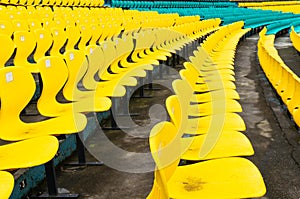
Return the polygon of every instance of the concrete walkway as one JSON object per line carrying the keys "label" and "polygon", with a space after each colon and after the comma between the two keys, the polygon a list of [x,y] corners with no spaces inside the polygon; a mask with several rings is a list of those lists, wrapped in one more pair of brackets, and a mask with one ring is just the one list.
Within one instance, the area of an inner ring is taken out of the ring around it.
{"label": "concrete walkway", "polygon": [[[242,116],[246,122],[247,130],[245,133],[250,140],[255,150],[255,155],[249,158],[260,170],[264,178],[268,191],[264,199],[300,199],[300,135],[297,131],[293,123],[288,116],[285,109],[280,103],[275,93],[268,82],[258,64],[256,53],[256,47],[258,39],[257,35],[249,38],[240,44],[237,50],[235,65],[236,81],[237,89],[241,97],[240,102],[243,108]],[[65,167],[58,168],[58,185],[68,189],[72,192],[81,193],[81,198],[100,199],[141,199],[146,197],[151,190],[153,179],[153,173],[132,174],[118,171],[105,166],[81,168],[82,167]],[[140,126],[149,123],[148,108],[155,104],[159,104],[164,105],[164,101],[172,92],[166,88],[160,91],[147,91],[147,94],[155,97],[148,99],[133,99],[131,102],[132,112],[138,112],[142,114],[134,119]],[[148,139],[136,138],[119,131],[110,131],[105,134],[117,145],[128,150],[149,152]],[[45,183],[34,191],[45,190]],[[67,161],[75,160],[77,155],[75,155]],[[89,155],[89,160],[94,160]]]}
{"label": "concrete walkway", "polygon": [[237,51],[235,64],[236,72],[236,83],[238,92],[241,97],[240,102],[243,108],[242,116],[246,123],[247,129],[245,133],[251,141],[255,151],[255,155],[249,158],[258,166],[264,178],[268,192],[264,198],[275,199],[298,199],[300,196],[300,144],[300,135],[297,131],[293,123],[288,116],[286,111],[278,99],[279,99],[264,75],[257,60],[256,49],[258,37],[253,35],[240,45]]}

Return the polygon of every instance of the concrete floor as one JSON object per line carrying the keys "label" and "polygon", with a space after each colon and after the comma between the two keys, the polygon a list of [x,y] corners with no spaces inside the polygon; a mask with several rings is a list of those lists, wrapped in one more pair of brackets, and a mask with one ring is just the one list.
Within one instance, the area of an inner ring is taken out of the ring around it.
{"label": "concrete floor", "polygon": [[[245,133],[250,140],[255,150],[255,155],[248,158],[255,163],[263,175],[268,191],[263,199],[296,199],[300,198],[300,136],[286,111],[268,82],[258,64],[256,53],[256,47],[258,38],[257,35],[246,39],[247,40],[241,43],[237,50],[235,65],[237,91],[238,91],[241,97],[240,102],[243,108],[242,116],[248,128]],[[119,171],[106,166],[92,167],[68,167],[62,166],[57,169],[57,175],[58,185],[67,189],[74,193],[80,193],[80,198],[101,199],[140,199],[145,198],[151,189],[153,180],[153,172],[134,174]],[[143,99],[131,99],[131,112],[137,112],[141,115],[133,118],[137,124],[147,126],[150,122],[148,114],[149,107],[158,104],[164,105],[165,100],[172,92],[168,89],[164,89],[159,91],[147,91],[146,94],[153,96],[153,98]],[[112,142],[126,150],[138,152],[149,152],[148,140],[145,138],[138,138],[119,131],[107,131],[106,134]],[[286,47],[291,48],[287,40],[278,38],[282,49]],[[281,56],[291,55],[292,49],[289,49],[289,51],[281,50]],[[157,118],[160,113],[155,112],[151,115],[151,119]],[[46,190],[45,184],[42,184],[36,191]],[[165,79],[176,78],[176,74],[169,76],[165,76]],[[76,155],[73,155],[68,161],[76,160]],[[298,56],[298,59],[292,58],[291,61],[300,61]],[[90,155],[87,159],[94,160]]]}
{"label": "concrete floor", "polygon": [[[237,51],[236,60],[236,80],[237,90],[241,97],[240,103],[243,108],[242,116],[246,123],[247,129],[245,133],[251,141],[255,151],[255,155],[249,158],[258,166],[264,178],[267,188],[267,195],[263,198],[276,199],[294,199],[300,197],[300,159],[299,155],[300,151],[300,135],[297,131],[294,125],[283,106],[278,99],[279,99],[264,75],[258,63],[256,54],[257,36],[252,36],[251,38],[247,38],[246,42],[241,43]],[[289,54],[282,51],[281,57]],[[285,46],[291,47],[286,41]],[[283,46],[284,42],[280,44]]]}

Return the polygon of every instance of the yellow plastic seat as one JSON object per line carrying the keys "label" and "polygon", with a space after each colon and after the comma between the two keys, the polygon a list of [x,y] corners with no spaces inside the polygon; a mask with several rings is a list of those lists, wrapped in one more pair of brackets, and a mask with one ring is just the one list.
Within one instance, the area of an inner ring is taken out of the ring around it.
{"label": "yellow plastic seat", "polygon": [[24,31],[17,31],[15,32],[14,33],[14,42],[16,46],[17,49],[16,54],[14,60],[14,65],[19,66],[25,67],[28,70],[33,73],[37,73],[39,72],[38,67],[36,63],[30,63],[28,62],[28,58],[30,55],[34,50],[36,46],[36,41],[32,32]]}
{"label": "yellow plastic seat", "polygon": [[293,45],[298,52],[300,52],[300,46],[299,41],[300,43],[300,38],[299,34],[296,33],[294,29],[294,26],[291,27],[290,38],[291,40]]}
{"label": "yellow plastic seat", "polygon": [[0,34],[0,43],[6,48],[0,48],[0,68],[4,67],[7,61],[9,60],[13,53],[15,48],[14,42],[11,40],[10,36],[2,34]]}
{"label": "yellow plastic seat", "polygon": [[292,116],[293,114],[293,118],[298,127],[300,127],[300,110],[299,109],[295,109],[297,110],[294,110]]}
{"label": "yellow plastic seat", "polygon": [[[183,153],[181,157],[182,159],[191,160],[204,160],[218,158],[236,156],[242,155],[244,156],[249,155],[253,155],[254,152],[250,142],[244,134],[231,130],[222,130],[222,123],[220,128],[216,126],[219,125],[215,123],[211,129],[207,131],[205,135],[194,136],[186,137],[185,136],[181,138],[181,149]],[[185,130],[188,124],[188,120],[184,105],[180,104],[180,100],[178,96],[174,95],[167,98],[166,103],[167,109],[170,117],[175,126],[178,130],[178,134],[183,135],[185,132]],[[210,145],[213,146],[209,152],[209,153],[202,157],[200,157],[200,152],[202,149],[202,147],[208,147],[207,142],[210,142]],[[209,137],[208,133],[216,133],[216,131],[219,131],[213,139]]]}
{"label": "yellow plastic seat", "polygon": [[[295,110],[300,108],[299,95],[300,97],[300,78],[295,75],[296,76],[291,77],[290,80],[290,81],[294,81],[295,89],[294,87],[293,94],[292,93],[291,97],[287,102],[287,106],[289,111],[293,116],[293,113]],[[289,88],[287,89],[291,89],[293,88]],[[293,78],[294,80],[291,79]]]}
{"label": "yellow plastic seat", "polygon": [[235,100],[227,99],[223,99],[219,100],[214,100],[210,102],[202,103],[194,105],[190,105],[188,108],[188,114],[191,116],[205,116],[215,114],[227,113],[232,112],[242,112],[242,108],[240,104]]}
{"label": "yellow plastic seat", "polygon": [[83,85],[86,89],[95,91],[97,96],[106,96],[113,97],[111,96],[119,97],[124,96],[126,91],[125,87],[123,85],[117,84],[113,81],[110,80],[106,81],[98,81],[94,78],[96,77],[100,79],[99,75],[99,71],[106,69],[103,65],[105,64],[104,55],[103,51],[101,47],[92,47],[87,51],[92,52],[88,55],[88,59],[89,63],[88,69],[82,80]]}
{"label": "yellow plastic seat", "polygon": [[13,175],[8,172],[4,171],[0,171],[0,198],[7,199],[5,198],[9,198],[13,190],[14,186],[14,179]]}
{"label": "yellow plastic seat", "polygon": [[225,98],[226,99],[231,99],[238,100],[240,99],[239,95],[236,90],[232,89],[226,89],[222,90],[216,90],[208,92],[197,94],[193,95],[191,99],[191,102],[199,102],[197,103],[203,102],[201,103],[209,102],[213,100],[220,100]]}
{"label": "yellow plastic seat", "polygon": [[206,92],[215,90],[224,89],[236,89],[236,87],[234,83],[230,81],[225,81],[226,80],[222,81],[208,81],[204,84],[197,84],[194,89],[197,92]]}
{"label": "yellow plastic seat", "polygon": [[[0,162],[1,160],[0,170],[16,169],[21,168],[26,168],[36,166],[43,164],[47,162],[53,158],[57,152],[59,145],[57,138],[53,136],[42,136],[38,137],[24,140],[21,141],[0,146]],[[9,134],[11,132],[5,132]]]}
{"label": "yellow plastic seat", "polygon": [[48,17],[44,17],[43,19],[42,17],[43,28],[51,32],[52,33],[51,29],[54,28],[55,28],[55,24],[53,20],[52,19]]}
{"label": "yellow plastic seat", "polygon": [[[291,98],[295,98],[294,97],[296,86],[296,80],[298,77],[296,74],[287,67],[286,68],[288,77],[287,82],[288,80],[287,86],[284,90],[283,92],[279,93],[282,99],[285,104],[289,104],[289,101],[293,99]],[[282,71],[284,74],[285,69]]]}
{"label": "yellow plastic seat", "polygon": [[[105,81],[114,82],[114,85],[124,85],[133,86],[137,85],[137,81],[136,78],[132,77],[135,74],[126,73],[110,74],[108,71],[108,67],[115,61],[116,57],[116,53],[115,46],[114,42],[110,41],[107,41],[102,43],[102,50],[100,49],[94,49],[94,51],[90,58],[96,60],[98,55],[102,53],[103,53],[104,59],[104,60],[103,64],[99,67],[98,76],[101,80]],[[139,73],[143,76],[147,75],[144,71],[140,70],[139,70],[138,74]]]}
{"label": "yellow plastic seat", "polygon": [[189,165],[177,166],[180,160],[180,138],[177,133],[177,129],[169,122],[158,123],[151,131],[149,139],[151,152],[157,167],[155,173],[155,186],[153,187],[152,192],[158,192],[155,194],[149,194],[148,199],[161,198],[177,198],[219,198],[250,198],[263,196],[266,191],[265,185],[262,177],[256,166],[251,162],[249,160],[237,157],[225,158],[206,161]]}
{"label": "yellow plastic seat", "polygon": [[9,20],[0,20],[0,34],[4,34],[10,37],[11,37],[14,31],[14,28],[12,24]]}
{"label": "yellow plastic seat", "polygon": [[75,45],[77,44],[80,39],[80,32],[78,27],[76,26],[67,26],[66,29],[66,35],[68,39],[68,41],[66,45],[66,51],[70,50],[74,50],[75,49]]}
{"label": "yellow plastic seat", "polygon": [[34,55],[33,55],[35,60],[37,61],[41,58],[45,56],[46,53],[50,48],[53,42],[51,34],[48,30],[40,28],[34,30],[34,35],[36,39],[37,43],[37,46]]}
{"label": "yellow plastic seat", "polygon": [[78,28],[80,29],[81,37],[80,41],[78,45],[78,48],[81,50],[85,50],[86,47],[90,40],[91,40],[92,36],[93,32],[92,34],[92,29],[90,25],[88,24],[84,25],[82,25]]}
{"label": "yellow plastic seat", "polygon": [[188,120],[188,124],[185,130],[186,135],[187,134],[204,134],[208,132],[208,131],[214,123],[223,125],[222,128],[224,130],[245,131],[246,127],[243,119],[238,114],[234,113],[226,113],[224,114],[217,114],[203,117],[190,119]]}
{"label": "yellow plastic seat", "polygon": [[133,52],[131,54],[131,58],[132,62],[138,63],[149,64],[159,65],[159,63],[156,59],[160,57],[148,56],[141,57],[139,54],[150,48],[154,43],[155,41],[155,36],[152,31],[148,30],[147,31],[143,31],[134,35],[135,43],[135,48]]}
{"label": "yellow plastic seat", "polygon": [[41,21],[37,19],[33,19],[31,18],[27,20],[29,26],[31,31],[33,31],[37,29],[41,29],[42,27]]}
{"label": "yellow plastic seat", "polygon": [[60,51],[62,47],[63,47],[66,42],[67,39],[66,34],[63,28],[59,27],[55,27],[51,29],[51,31],[53,39],[53,43],[52,47],[50,51],[50,55],[53,56],[60,56],[63,54]]}
{"label": "yellow plastic seat", "polygon": [[214,159],[219,158],[239,156],[250,156],[254,154],[254,151],[250,142],[248,138],[242,133],[235,131],[223,131],[220,135],[217,140],[212,141],[214,146],[208,154],[204,157],[200,157],[200,152],[207,138],[207,134],[203,135],[181,138],[181,142],[184,153],[182,154],[181,159],[197,161],[202,160]]}
{"label": "yellow plastic seat", "polygon": [[[185,80],[175,80],[172,84],[174,90],[177,96],[179,97],[180,105],[173,105],[173,108],[168,107],[168,103],[167,106],[168,110],[174,109],[173,113],[176,109],[179,113],[180,106],[183,111],[179,114],[173,115],[176,117],[171,118],[173,122],[178,124],[178,125],[182,126],[184,133],[189,134],[203,134],[207,133],[210,128],[222,125],[222,130],[226,130],[243,131],[246,129],[245,124],[242,118],[238,114],[234,113],[227,113],[225,112],[217,114],[205,116],[204,117],[189,119],[186,122],[185,118],[188,118],[188,108],[190,105],[190,99],[192,99],[194,95],[192,89]],[[226,108],[222,106],[222,109]],[[172,114],[168,114],[171,116]]]}
{"label": "yellow plastic seat", "polygon": [[59,117],[52,118],[28,123],[20,119],[20,113],[28,104],[34,94],[36,86],[35,87],[35,82],[30,72],[22,67],[6,67],[1,69],[0,70],[0,82],[1,86],[0,95],[1,104],[0,119],[0,139],[13,141],[26,139],[43,135],[66,134],[76,133],[81,131],[85,128],[87,121],[85,115],[77,113],[73,113]]}
{"label": "yellow plastic seat", "polygon": [[28,21],[26,21],[22,19],[13,19],[12,22],[13,26],[15,31],[29,31],[29,26],[27,22]]}
{"label": "yellow plastic seat", "polygon": [[[37,107],[39,111],[42,115],[50,117],[82,112],[97,112],[109,110],[111,103],[110,99],[106,97],[100,97],[96,96],[94,92],[90,93],[84,97],[83,91],[79,97],[76,79],[77,80],[81,80],[81,76],[77,77],[80,68],[74,68],[70,69],[70,73],[62,57],[56,56],[48,56],[40,59],[38,63],[41,76],[43,83],[43,89],[40,97],[38,100]],[[70,80],[76,80],[71,82],[74,84],[69,84],[69,90],[73,89],[73,93],[71,93],[72,102],[66,103],[61,103],[57,101],[56,97],[65,84],[68,78],[68,74],[70,74]]]}
{"label": "yellow plastic seat", "polygon": [[[116,49],[115,54],[111,54],[112,58],[110,66],[111,73],[107,72],[109,71],[104,71],[101,75],[101,79],[105,80],[116,79],[125,79],[124,76],[129,76],[144,77],[147,75],[144,71],[145,70],[153,70],[153,67],[149,64],[157,64],[159,63],[155,60],[143,59],[136,59],[136,60],[132,62],[128,62],[128,57],[133,56],[133,54],[139,53],[139,49],[137,50],[133,48],[133,44],[132,37],[124,37],[124,38],[116,40],[115,43],[115,47]],[[129,86],[134,86],[137,84],[135,83],[132,85],[133,84],[129,84],[131,85],[125,84]],[[135,42],[138,43],[138,41]],[[104,56],[107,57],[109,56]]]}
{"label": "yellow plastic seat", "polygon": [[100,24],[91,24],[92,37],[89,43],[91,45],[97,45],[97,43],[99,39],[101,36],[102,30],[99,25]]}

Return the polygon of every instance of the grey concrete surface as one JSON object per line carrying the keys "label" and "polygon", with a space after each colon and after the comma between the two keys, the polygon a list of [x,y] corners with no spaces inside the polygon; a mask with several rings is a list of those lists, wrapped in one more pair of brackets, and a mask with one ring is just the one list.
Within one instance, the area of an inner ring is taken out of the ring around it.
{"label": "grey concrete surface", "polygon": [[[263,199],[298,199],[300,196],[300,169],[299,165],[300,161],[299,155],[300,149],[299,140],[300,142],[300,135],[295,128],[294,124],[288,116],[286,110],[279,100],[260,67],[257,59],[256,48],[258,37],[253,35],[240,45],[237,51],[235,64],[236,74],[236,80],[237,90],[241,97],[240,103],[243,108],[242,116],[246,123],[247,129],[245,133],[251,141],[255,151],[255,155],[249,158],[258,166],[264,178],[267,188],[267,193]],[[283,52],[282,56],[287,55]]]}
{"label": "grey concrete surface", "polygon": [[[247,39],[239,45],[236,56],[235,65],[236,80],[237,90],[241,96],[240,103],[244,109],[241,115],[244,119],[247,126],[245,133],[250,140],[255,150],[255,155],[249,158],[260,170],[264,178],[268,192],[262,199],[296,199],[300,198],[300,136],[285,109],[278,99],[259,66],[256,54],[256,47],[258,38],[257,35]],[[70,167],[60,166],[57,170],[58,185],[67,189],[74,193],[81,193],[80,198],[99,199],[140,199],[145,198],[151,189],[153,181],[153,173],[132,174],[115,170],[106,166],[94,167]],[[165,89],[158,91],[146,91],[147,95],[151,95],[155,98],[145,99],[131,99],[131,112],[137,112],[141,115],[134,118],[137,124],[141,125],[145,125],[149,123],[148,108],[154,104],[159,104],[164,105],[165,99],[172,93],[169,89]],[[127,150],[148,152],[149,148],[148,140],[134,137],[119,131],[109,131],[105,133],[113,143]],[[45,183],[34,191],[46,190]],[[69,161],[76,160],[76,154],[68,160]],[[94,157],[88,156],[89,161]]]}

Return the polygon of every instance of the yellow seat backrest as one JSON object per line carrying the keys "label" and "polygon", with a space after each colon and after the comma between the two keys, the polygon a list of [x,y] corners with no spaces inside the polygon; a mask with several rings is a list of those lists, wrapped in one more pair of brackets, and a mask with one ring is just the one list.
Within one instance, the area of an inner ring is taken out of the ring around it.
{"label": "yellow seat backrest", "polygon": [[37,61],[41,58],[45,56],[46,53],[50,48],[53,42],[52,36],[50,32],[46,29],[41,28],[34,30],[34,35],[36,39],[37,43],[36,51],[35,51],[34,55],[34,59]]}
{"label": "yellow seat backrest", "polygon": [[157,172],[156,170],[155,175],[155,182],[161,189],[159,194],[161,198],[165,199],[169,198],[168,194],[167,183],[175,171],[177,167],[180,160],[181,153],[180,144],[181,135],[173,124],[169,122],[161,122],[152,128],[149,139],[151,153],[156,165]]}
{"label": "yellow seat backrest", "polygon": [[27,59],[34,50],[36,46],[36,41],[34,36],[32,32],[24,31],[18,31],[14,32],[14,42],[16,46],[17,49],[16,54],[14,60],[14,64],[17,65],[22,66],[26,66],[30,65],[30,64]]}
{"label": "yellow seat backrest", "polygon": [[29,26],[27,21],[23,19],[14,19],[13,21],[12,19],[12,23],[14,27],[15,32],[16,31],[27,31],[29,30]]}
{"label": "yellow seat backrest", "polygon": [[53,56],[57,56],[62,55],[60,51],[62,47],[63,47],[66,42],[67,39],[66,34],[63,28],[55,27],[56,28],[52,28],[51,31],[53,39],[53,43],[52,47],[50,51],[50,55]]}
{"label": "yellow seat backrest", "polygon": [[63,87],[68,77],[68,70],[66,64],[61,56],[47,56],[49,57],[44,57],[39,60],[38,63],[40,73],[43,85],[43,87],[41,95],[39,99],[38,100],[37,107],[41,114],[46,114],[42,111],[49,109],[53,104],[54,108],[56,104],[58,104],[56,97],[58,93]]}
{"label": "yellow seat backrest", "polygon": [[6,63],[12,55],[14,51],[15,47],[15,45],[10,36],[2,34],[0,34],[0,43],[5,47],[0,48],[0,68],[2,68],[4,67]]}
{"label": "yellow seat backrest", "polygon": [[104,64],[104,54],[102,48],[98,46],[99,47],[94,48],[92,52],[88,56],[88,69],[85,75],[82,80],[83,86],[87,89],[92,90],[96,90],[98,82],[94,79],[96,75],[98,79],[98,73],[101,67],[103,69],[102,64]]}
{"label": "yellow seat backrest", "polygon": [[78,27],[76,26],[67,26],[66,29],[66,36],[68,39],[66,46],[66,50],[73,50],[75,49],[75,45],[79,42],[80,38],[80,32]]}
{"label": "yellow seat backrest", "polygon": [[63,89],[63,93],[65,98],[70,101],[76,101],[79,97],[80,99],[80,92],[77,92],[77,87],[79,82],[83,77],[87,71],[88,67],[88,64],[84,51],[76,50],[69,50],[64,53],[64,57],[68,68],[68,79]]}
{"label": "yellow seat backrest", "polygon": [[78,48],[81,50],[85,50],[86,47],[88,42],[89,42],[92,36],[92,30],[90,25],[88,24],[84,25],[80,25],[79,30],[80,28],[81,37],[80,41],[78,45]]}
{"label": "yellow seat backrest", "polygon": [[35,31],[34,30],[42,28],[41,21],[37,19],[33,19],[31,18],[27,20],[28,23],[31,31]]}
{"label": "yellow seat backrest", "polygon": [[30,72],[23,67],[11,66],[13,67],[5,67],[0,70],[0,83],[1,87],[0,92],[1,107],[0,116],[0,124],[5,123],[9,124],[10,123],[16,123],[16,124],[20,123],[20,114],[24,108],[25,108],[32,98],[36,89],[36,85],[33,77]]}
{"label": "yellow seat backrest", "polygon": [[14,31],[14,28],[11,22],[7,20],[0,20],[0,34],[4,34],[9,36],[10,37],[11,37]]}

